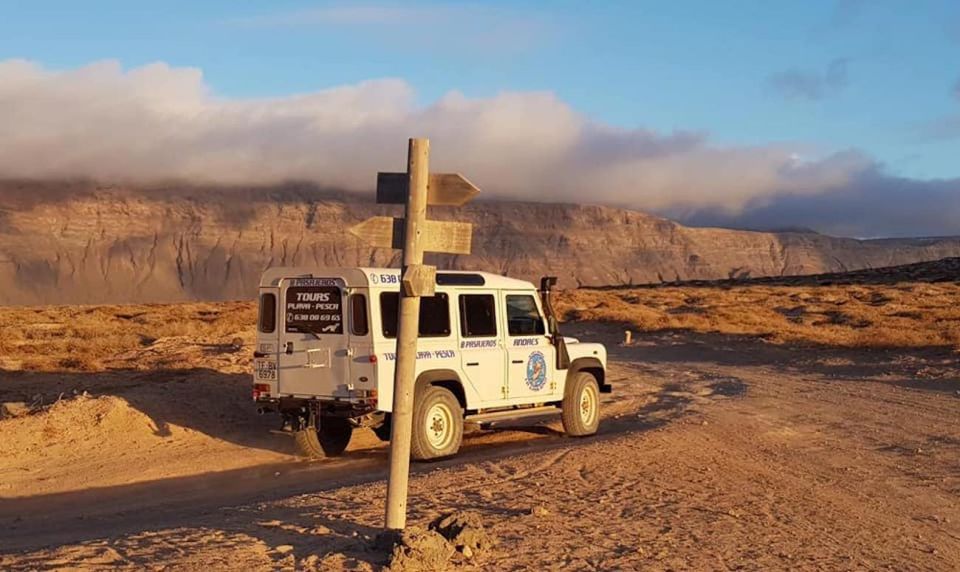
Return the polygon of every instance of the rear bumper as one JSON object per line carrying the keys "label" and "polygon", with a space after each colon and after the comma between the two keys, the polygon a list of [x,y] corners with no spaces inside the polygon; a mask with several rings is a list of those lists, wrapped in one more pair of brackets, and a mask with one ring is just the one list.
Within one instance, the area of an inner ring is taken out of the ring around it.
{"label": "rear bumper", "polygon": [[377,410],[377,398],[364,397],[344,398],[320,397],[271,396],[258,398],[255,403],[260,413],[266,413],[271,412],[276,413],[297,412],[311,407],[318,408],[323,414],[354,416],[363,415]]}

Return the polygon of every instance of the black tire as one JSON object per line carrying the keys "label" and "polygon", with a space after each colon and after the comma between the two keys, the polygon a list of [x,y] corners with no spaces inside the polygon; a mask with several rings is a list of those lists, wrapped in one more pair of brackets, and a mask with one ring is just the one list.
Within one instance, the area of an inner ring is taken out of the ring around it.
{"label": "black tire", "polygon": [[448,389],[438,386],[424,386],[415,396],[411,445],[411,458],[419,461],[437,459],[454,455],[458,452],[462,441],[463,429],[463,411],[455,396]]}
{"label": "black tire", "polygon": [[299,431],[295,432],[295,441],[300,452],[306,457],[315,459],[338,456],[342,454],[347,447],[352,436],[353,428],[348,419],[335,417],[321,417],[320,428],[316,429],[309,427]]}
{"label": "black tire", "polygon": [[391,426],[390,417],[388,413],[384,419],[382,424],[376,427],[372,428],[373,431],[380,441],[385,442],[389,442],[391,437]]}
{"label": "black tire", "polygon": [[592,435],[596,433],[599,425],[599,388],[596,378],[588,372],[578,372],[568,383],[565,389],[562,405],[562,422],[564,430],[567,435],[576,437]]}

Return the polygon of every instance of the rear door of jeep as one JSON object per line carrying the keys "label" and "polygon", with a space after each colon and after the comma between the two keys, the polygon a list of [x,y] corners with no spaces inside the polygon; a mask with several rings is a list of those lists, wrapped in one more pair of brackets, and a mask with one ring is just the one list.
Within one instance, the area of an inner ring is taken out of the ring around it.
{"label": "rear door of jeep", "polygon": [[348,338],[344,323],[344,313],[347,296],[342,278],[292,278],[282,280],[280,284],[281,311],[279,316],[278,379],[278,391],[280,395],[323,398],[344,397],[348,396],[346,384],[350,373]]}

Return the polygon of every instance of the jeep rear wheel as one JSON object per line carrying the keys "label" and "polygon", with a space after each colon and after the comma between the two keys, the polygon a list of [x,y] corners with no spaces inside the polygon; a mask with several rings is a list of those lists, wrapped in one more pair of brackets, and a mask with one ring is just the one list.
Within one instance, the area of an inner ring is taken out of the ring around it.
{"label": "jeep rear wheel", "polygon": [[313,459],[338,456],[342,454],[348,445],[352,435],[353,427],[347,419],[336,417],[322,417],[320,421],[320,428],[307,427],[295,433],[295,441],[299,450],[303,455]]}
{"label": "jeep rear wheel", "polygon": [[586,436],[595,434],[599,424],[599,390],[597,380],[592,374],[585,372],[578,372],[566,387],[562,407],[562,421],[565,432],[571,436]]}
{"label": "jeep rear wheel", "polygon": [[383,442],[389,442],[391,438],[391,421],[390,416],[388,413],[381,424],[372,428],[373,431],[379,440]]}
{"label": "jeep rear wheel", "polygon": [[447,389],[437,386],[426,386],[416,395],[413,418],[413,426],[411,446],[411,457],[415,460],[426,460],[442,458],[456,454],[461,445],[463,430],[463,412],[455,396]]}

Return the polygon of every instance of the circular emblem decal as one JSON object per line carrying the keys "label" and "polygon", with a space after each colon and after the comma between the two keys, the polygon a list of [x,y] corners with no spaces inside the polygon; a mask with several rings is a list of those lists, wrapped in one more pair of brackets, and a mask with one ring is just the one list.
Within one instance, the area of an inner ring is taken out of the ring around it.
{"label": "circular emblem decal", "polygon": [[547,371],[547,366],[545,358],[542,352],[537,351],[530,354],[526,367],[526,384],[532,391],[538,391],[542,389],[546,383]]}
{"label": "circular emblem decal", "polygon": [[379,282],[378,276],[374,273],[370,273],[370,279],[372,283],[372,284],[377,285]]}

